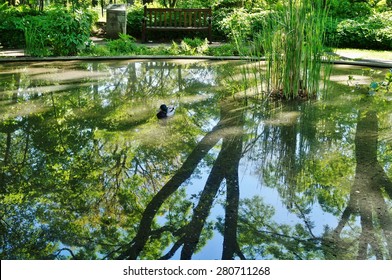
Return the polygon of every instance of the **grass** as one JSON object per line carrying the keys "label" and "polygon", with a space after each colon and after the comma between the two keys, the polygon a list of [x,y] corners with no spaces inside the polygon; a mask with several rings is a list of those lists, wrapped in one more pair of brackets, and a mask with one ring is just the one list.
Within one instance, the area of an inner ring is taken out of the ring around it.
{"label": "grass", "polygon": [[338,54],[339,56],[349,58],[354,60],[369,59],[377,59],[388,60],[392,60],[392,51],[384,51],[372,50],[356,49],[344,48],[342,49],[334,49],[334,53]]}

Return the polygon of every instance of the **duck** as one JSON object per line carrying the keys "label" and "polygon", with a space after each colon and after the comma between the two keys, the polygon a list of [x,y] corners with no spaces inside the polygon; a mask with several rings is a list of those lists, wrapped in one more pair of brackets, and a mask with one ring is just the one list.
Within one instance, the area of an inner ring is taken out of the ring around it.
{"label": "duck", "polygon": [[175,107],[173,106],[168,106],[164,104],[162,104],[159,109],[158,113],[156,115],[158,119],[163,119],[174,116],[175,111]]}

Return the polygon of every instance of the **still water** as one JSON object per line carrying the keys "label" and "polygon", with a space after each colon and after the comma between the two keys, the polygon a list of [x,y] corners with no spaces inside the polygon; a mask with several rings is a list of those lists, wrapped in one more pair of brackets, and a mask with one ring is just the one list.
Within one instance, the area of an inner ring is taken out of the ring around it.
{"label": "still water", "polygon": [[[373,70],[342,66],[334,67],[327,91],[316,100],[289,103],[269,101],[250,90],[243,90],[239,69],[245,62],[175,61],[144,61],[75,62],[48,62],[0,65],[0,259],[304,259],[392,259],[392,111],[390,94],[368,94],[367,84],[383,75]],[[163,121],[155,118],[159,107],[163,103],[177,107],[174,116]]]}

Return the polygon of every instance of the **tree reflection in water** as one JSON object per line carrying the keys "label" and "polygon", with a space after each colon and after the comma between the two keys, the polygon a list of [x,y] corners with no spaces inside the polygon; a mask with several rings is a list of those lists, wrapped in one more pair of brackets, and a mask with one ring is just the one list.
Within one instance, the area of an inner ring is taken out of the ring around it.
{"label": "tree reflection in water", "polygon": [[[356,166],[354,183],[352,187],[347,205],[342,214],[339,223],[332,233],[333,251],[329,252],[343,258],[346,253],[342,249],[347,247],[350,243],[354,242],[358,243],[358,250],[356,254],[356,259],[366,259],[374,255],[377,259],[389,259],[392,255],[392,218],[386,198],[392,199],[392,183],[377,158],[378,138],[378,120],[377,113],[372,109],[360,111],[358,116],[358,120],[355,138],[355,146]],[[342,230],[348,224],[351,216],[359,215],[361,230],[357,240],[344,240],[349,238],[342,238]]]}
{"label": "tree reflection in water", "polygon": [[[1,190],[0,253],[2,259],[148,259],[193,258],[215,234],[222,234],[221,259],[391,259],[392,241],[390,161],[391,145],[389,121],[391,112],[384,100],[367,99],[365,109],[358,94],[346,103],[339,91],[330,100],[297,104],[267,103],[249,94],[232,94],[241,84],[233,71],[242,63],[172,63],[162,62],[125,62],[119,65],[109,63],[76,65],[72,63],[55,64],[3,65],[0,77],[0,174]],[[154,117],[159,103],[180,103],[175,117],[165,122],[158,122]],[[206,176],[200,193],[192,193],[192,184],[199,176]],[[265,188],[274,189],[281,201],[272,206]],[[216,203],[222,203],[224,214],[211,221]],[[262,190],[244,183],[243,178],[252,178],[262,184]],[[296,220],[279,219],[275,214],[283,209]],[[333,217],[332,221],[323,219],[324,213]],[[241,195],[241,189],[251,193],[248,197]],[[351,91],[344,86],[341,91]],[[316,209],[323,214],[316,216]]]}
{"label": "tree reflection in water", "polygon": [[223,180],[226,178],[228,202],[226,208],[226,221],[225,226],[223,258],[233,258],[234,253],[239,251],[239,247],[236,240],[237,217],[239,194],[238,165],[242,155],[242,130],[243,116],[242,109],[232,108],[227,101],[221,103],[221,119],[215,127],[201,139],[180,168],[175,174],[160,190],[149,203],[143,213],[136,237],[132,241],[129,246],[118,258],[124,258],[137,259],[144,246],[153,233],[151,227],[154,217],[166,199],[184,183],[193,173],[198,164],[217,143],[222,138],[222,147],[217,158],[214,163],[197,205],[193,210],[193,214],[189,222],[181,229],[175,229],[178,234],[177,239],[168,253],[161,258],[166,259],[172,257],[178,248],[183,247],[181,254],[181,259],[190,259],[196,250],[203,227],[210,212],[212,205]]}

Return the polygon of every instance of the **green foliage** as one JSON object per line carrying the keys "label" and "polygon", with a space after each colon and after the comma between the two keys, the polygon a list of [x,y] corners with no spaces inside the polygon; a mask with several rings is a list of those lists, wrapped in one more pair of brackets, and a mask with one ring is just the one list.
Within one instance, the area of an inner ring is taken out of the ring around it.
{"label": "green foliage", "polygon": [[[93,23],[97,20],[98,16],[93,12],[88,10],[80,11],[71,11],[61,8],[55,7],[40,13],[27,9],[17,9],[11,8],[0,12],[0,18],[1,22],[0,29],[5,36],[1,38],[0,42],[7,47],[20,47],[26,45],[26,52],[32,56],[61,55],[76,55],[80,50],[84,48],[89,39],[90,33]],[[7,42],[17,42],[14,44],[4,43],[3,40]]]}
{"label": "green foliage", "polygon": [[242,38],[246,38],[250,37],[251,31],[251,25],[249,13],[244,9],[242,7],[241,9],[237,9],[235,10],[224,18],[220,23],[222,30],[228,38],[229,38],[233,39],[237,37]]}
{"label": "green foliage", "polygon": [[203,40],[199,38],[184,38],[179,45],[175,42],[172,42],[172,44],[169,49],[166,50],[166,54],[171,55],[203,55],[208,53],[209,48],[208,44],[208,40],[206,39]]}
{"label": "green foliage", "polygon": [[135,38],[129,35],[125,34],[119,34],[119,39],[115,40],[112,40],[107,43],[107,47],[110,53],[115,54],[128,54],[134,52],[137,48],[135,44]]}
{"label": "green foliage", "polygon": [[372,10],[370,5],[366,2],[358,2],[347,0],[332,0],[330,4],[329,16],[333,18],[340,19],[352,19],[360,17],[367,17],[371,15],[372,14]]}
{"label": "green foliage", "polygon": [[180,45],[181,50],[182,48],[182,53],[187,54],[193,55],[196,54],[203,55],[201,54],[206,54],[208,50],[208,40],[206,39],[202,39],[195,37],[197,38],[184,38]]}
{"label": "green foliage", "polygon": [[208,42],[206,38],[204,41],[198,38],[193,39],[185,38],[181,41],[180,48],[180,54],[192,55],[197,54],[205,54],[208,48]]}
{"label": "green foliage", "polygon": [[25,17],[32,16],[37,16],[41,14],[41,13],[35,10],[29,8],[28,6],[10,7],[6,4],[2,4],[4,5],[0,5],[0,44],[7,48],[20,48],[25,46],[25,42],[23,30],[20,27]]}
{"label": "green foliage", "polygon": [[168,53],[164,48],[156,48],[150,49],[142,45],[138,45],[135,38],[127,34],[119,34],[119,39],[112,40],[108,41],[105,45],[96,45],[93,43],[90,44],[79,54],[85,56],[107,56],[130,55],[138,55],[157,54]]}
{"label": "green foliage", "polygon": [[141,31],[144,14],[142,2],[140,1],[136,1],[133,5],[127,8],[127,33],[132,36],[135,37],[140,37],[141,35]]}
{"label": "green foliage", "polygon": [[90,33],[94,18],[93,13],[89,13],[88,11],[75,11],[74,13],[61,9],[54,9],[49,12],[48,19],[50,22],[50,28],[48,31],[48,36],[50,41],[50,45],[53,49],[53,55],[76,55],[81,49],[85,48],[85,44],[89,41]]}
{"label": "green foliage", "polygon": [[250,12],[245,9],[241,8],[235,10],[222,19],[219,23],[220,29],[230,40],[237,38],[242,38],[246,40],[252,40],[257,33],[262,32],[263,26],[270,16],[270,11],[257,10],[255,9]]}
{"label": "green foliage", "polygon": [[37,16],[33,17],[26,17],[21,23],[22,27],[24,30],[26,48],[25,49],[25,53],[28,55],[38,57],[49,56],[51,53],[47,46],[49,45],[49,39],[45,30],[49,29],[48,22],[45,17],[41,16]]}
{"label": "green foliage", "polygon": [[181,2],[181,0],[177,2],[176,8],[205,8],[211,6],[211,2],[215,2],[217,1],[199,0],[188,0],[186,1],[182,0]]}
{"label": "green foliage", "polygon": [[[16,7],[5,4],[0,5],[0,44],[5,48],[23,48],[28,40],[29,54],[38,56],[47,55],[47,50],[39,50],[43,45],[49,49],[49,55],[75,55],[86,47],[88,33],[92,28],[91,22],[97,21],[97,15],[86,9],[80,15],[76,9],[82,7],[88,7],[87,2],[75,2],[69,11],[59,6],[55,8],[48,6],[40,13],[35,5],[30,6],[22,4]],[[326,44],[330,46],[387,49],[391,46],[391,27],[390,1],[364,1],[342,0],[329,0],[329,20],[326,26]],[[254,40],[256,34],[263,31],[264,24],[271,15],[271,11],[276,12],[282,9],[284,1],[272,0],[266,1],[214,0],[216,1],[195,0],[191,1],[177,1],[176,7],[183,8],[212,7],[213,11],[212,29],[215,40],[220,41],[231,41],[236,38],[243,38],[240,40]],[[140,38],[143,15],[143,6],[141,0],[136,0],[134,4],[127,7],[127,33],[135,38]],[[149,5],[153,7],[163,7],[163,1],[156,1]],[[171,40],[180,33],[167,34],[166,39]],[[38,35],[37,30],[47,30],[47,34]],[[39,21],[31,20],[36,16],[44,16]],[[23,26],[27,19],[31,22],[32,26]],[[36,42],[39,38],[45,42]]]}
{"label": "green foliage", "polygon": [[[231,39],[229,36],[231,32],[230,25],[231,20],[227,18],[232,16],[234,21],[237,20],[236,16],[238,8],[240,11],[237,13],[247,14],[251,9],[251,5],[246,5],[250,1],[228,0],[217,0],[211,5],[213,16],[212,27],[214,38],[218,38],[221,40],[226,40],[227,38]],[[242,26],[238,26],[242,28]],[[246,21],[246,19],[243,20]]]}
{"label": "green foliage", "polygon": [[87,45],[85,49],[80,52],[79,55],[84,56],[110,56],[111,54],[107,46],[103,45],[97,45],[92,42],[91,43]]}
{"label": "green foliage", "polygon": [[209,49],[209,54],[213,56],[238,56],[239,54],[237,46],[233,43],[227,43],[219,46],[211,47]]}
{"label": "green foliage", "polygon": [[[378,96],[382,96],[385,94],[389,94],[392,87],[392,69],[390,69],[385,75],[383,79],[384,80],[376,79],[372,79],[371,83],[367,87],[369,95],[373,95],[377,94]],[[375,70],[371,69],[363,69],[368,72],[372,72]]]}
{"label": "green foliage", "polygon": [[336,29],[336,43],[338,47],[351,47],[369,49],[383,49],[388,50],[392,48],[392,29],[390,28],[392,25],[392,12],[383,12],[385,13],[376,14],[366,19],[360,19],[352,20],[350,19],[344,20],[337,24]]}
{"label": "green foliage", "polygon": [[[253,8],[257,8],[257,7],[266,5],[266,3],[267,1],[258,0],[260,1],[248,0],[217,0],[216,2],[215,0],[214,6],[218,8],[226,8],[233,9],[240,8],[244,8],[249,10]],[[272,2],[274,1],[269,1]]]}

